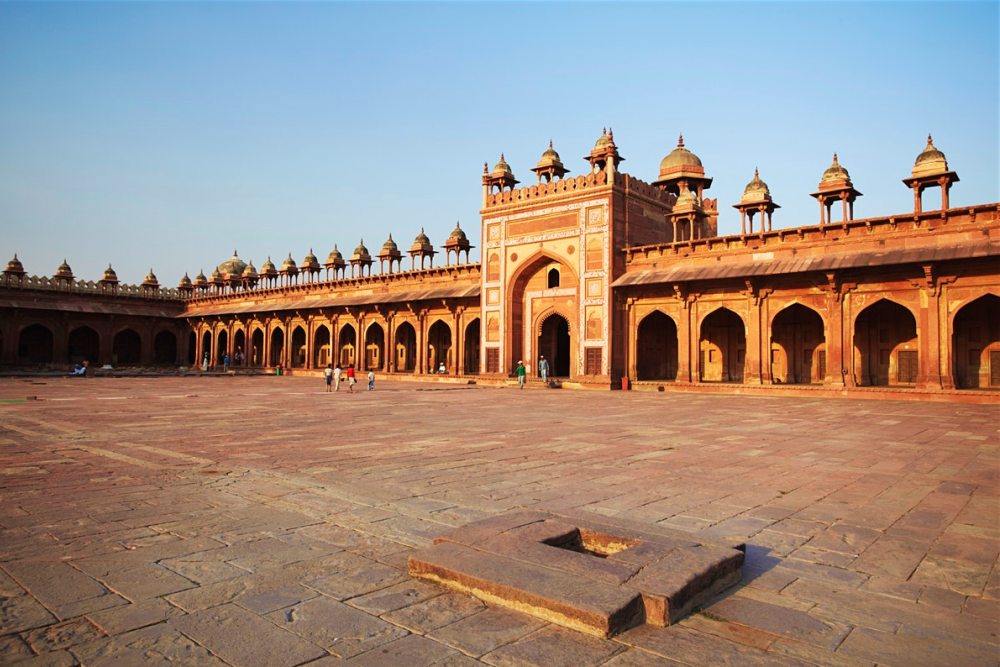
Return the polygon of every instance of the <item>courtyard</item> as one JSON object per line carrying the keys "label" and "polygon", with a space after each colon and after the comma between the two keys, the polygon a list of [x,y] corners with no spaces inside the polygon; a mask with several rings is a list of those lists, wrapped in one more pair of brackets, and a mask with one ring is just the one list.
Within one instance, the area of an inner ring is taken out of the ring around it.
{"label": "courtyard", "polygon": [[[326,393],[319,378],[260,377],[0,378],[0,662],[55,665],[149,664],[290,665],[611,665],[985,665],[1000,661],[1000,447],[998,406],[792,397],[490,388],[461,384],[380,381],[376,391]],[[582,511],[688,531],[699,539],[747,541],[743,580],[670,628],[640,626],[604,640],[589,636],[408,577],[407,556],[456,526],[524,508],[553,512]]]}

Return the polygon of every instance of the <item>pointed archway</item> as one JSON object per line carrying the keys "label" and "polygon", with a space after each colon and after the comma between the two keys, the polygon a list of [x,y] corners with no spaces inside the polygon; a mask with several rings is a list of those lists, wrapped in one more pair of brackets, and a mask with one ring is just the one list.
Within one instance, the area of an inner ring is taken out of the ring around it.
{"label": "pointed archway", "polygon": [[863,310],[855,320],[854,343],[857,353],[856,374],[862,386],[880,386],[911,385],[917,383],[919,372],[918,337],[915,318],[907,308],[893,301],[882,299]]}
{"label": "pointed archway", "polygon": [[715,310],[702,321],[699,348],[700,380],[704,382],[725,382],[742,383],[744,376],[746,341],[744,322],[735,312],[723,307]]}
{"label": "pointed archway", "polygon": [[247,363],[247,354],[246,335],[244,329],[239,329],[234,333],[233,350],[234,350],[233,355],[232,364],[236,366],[245,366]]}
{"label": "pointed archway", "polygon": [[[572,349],[569,323],[567,319],[560,314],[554,313],[545,318],[540,327],[536,348],[540,357],[544,355],[549,362],[551,370],[551,377],[564,378],[571,376],[572,370],[571,349]],[[534,361],[534,369],[538,369],[538,360],[537,357]]]}
{"label": "pointed archway", "polygon": [[326,326],[319,326],[314,333],[314,345],[313,343],[314,357],[313,362],[315,368],[324,368],[333,362],[331,351],[331,340],[330,329]]}
{"label": "pointed archway", "polygon": [[116,334],[113,339],[112,354],[112,360],[113,364],[118,365],[128,364],[132,365],[141,363],[141,355],[142,343],[140,335],[132,329],[126,328]]}
{"label": "pointed archway", "polygon": [[822,383],[826,375],[825,338],[823,320],[817,312],[800,304],[793,304],[781,310],[774,318],[771,327],[771,375],[773,383],[798,384]]}
{"label": "pointed archway", "polygon": [[394,350],[395,355],[394,368],[395,372],[414,372],[416,368],[416,336],[414,327],[408,322],[403,322],[396,328]]}
{"label": "pointed archway", "polygon": [[95,365],[98,361],[100,347],[100,336],[95,330],[87,326],[80,326],[71,332],[68,339],[68,358],[71,363],[80,363],[85,360]]}
{"label": "pointed archway", "polygon": [[[570,265],[555,255],[543,250],[527,260],[510,278],[507,303],[508,313],[506,337],[508,342],[506,363],[508,372],[512,372],[518,360],[537,364],[538,356],[559,353],[555,348],[546,352],[536,348],[537,338],[544,323],[540,318],[548,319],[547,311],[556,308],[566,313],[578,313],[578,299],[577,288],[579,281]],[[561,355],[564,373],[560,375],[552,359],[548,360],[553,366],[553,376],[565,377],[578,372],[573,363],[571,348]],[[569,340],[570,321],[562,316],[566,324],[565,340]],[[549,325],[557,328],[558,323],[554,322]],[[532,330],[533,325],[538,326],[538,330]]]}
{"label": "pointed archway", "polygon": [[285,342],[285,336],[283,330],[279,328],[275,328],[271,334],[269,352],[269,366],[275,366],[284,365],[285,359],[285,352],[284,348]]}
{"label": "pointed archway", "polygon": [[340,330],[338,358],[341,367],[345,368],[356,363],[357,335],[353,325],[347,324]]}
{"label": "pointed archway", "polygon": [[642,319],[638,326],[636,348],[636,376],[638,380],[656,380],[675,381],[678,373],[678,332],[674,320],[660,311],[654,311]]}
{"label": "pointed archway", "polygon": [[384,365],[385,332],[380,323],[373,323],[366,329],[365,340],[365,369],[382,370]]}
{"label": "pointed archway", "polygon": [[257,328],[252,331],[251,338],[250,347],[248,351],[248,362],[251,366],[258,367],[263,365],[264,359],[265,339],[264,330]]}
{"label": "pointed archway", "polygon": [[452,367],[451,358],[452,337],[450,328],[442,320],[438,320],[428,329],[427,342],[427,373],[440,373],[443,365],[444,372],[451,372]]}
{"label": "pointed archway", "polygon": [[953,329],[953,360],[955,385],[959,388],[1000,388],[1000,297],[992,294],[986,294],[963,306],[955,315]]}
{"label": "pointed archway", "polygon": [[466,326],[464,341],[464,367],[463,372],[468,375],[479,373],[480,365],[480,354],[481,340],[480,319],[476,318]]}
{"label": "pointed archway", "polygon": [[295,326],[292,331],[291,338],[291,368],[302,368],[306,367],[307,355],[306,333],[301,326]]}
{"label": "pointed archway", "polygon": [[228,353],[228,333],[224,330],[220,330],[217,335],[216,346],[216,363],[220,366],[223,362],[224,358]]}
{"label": "pointed archway", "polygon": [[154,341],[154,363],[164,365],[176,364],[177,360],[177,339],[175,333],[164,330],[156,334]]}
{"label": "pointed archway", "polygon": [[22,363],[32,363],[39,364],[53,362],[53,353],[54,337],[52,331],[47,327],[41,324],[33,324],[21,330],[18,340],[18,361]]}

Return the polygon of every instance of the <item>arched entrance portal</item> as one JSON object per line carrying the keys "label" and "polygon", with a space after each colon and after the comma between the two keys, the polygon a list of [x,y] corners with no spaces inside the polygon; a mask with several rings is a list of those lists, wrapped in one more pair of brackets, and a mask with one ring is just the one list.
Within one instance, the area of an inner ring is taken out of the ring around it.
{"label": "arched entrance portal", "polygon": [[466,327],[464,342],[464,374],[478,374],[480,366],[480,320],[477,318],[470,323]]}
{"label": "arched entrance portal", "polygon": [[247,349],[246,342],[246,336],[244,331],[242,329],[235,331],[234,336],[233,355],[232,364],[236,366],[245,366],[247,362],[246,353]]}
{"label": "arched entrance portal", "polygon": [[771,374],[773,383],[802,384],[823,382],[826,375],[825,338],[822,319],[815,311],[800,304],[794,304],[782,310],[773,320],[771,340]]}
{"label": "arched entrance portal", "polygon": [[325,368],[328,364],[332,364],[330,332],[329,328],[325,326],[319,326],[314,333],[314,343],[313,347],[314,351],[314,366],[318,368]]}
{"label": "arched entrance portal", "polygon": [[124,364],[136,364],[140,363],[141,357],[141,339],[138,333],[131,329],[124,329],[116,334],[113,340],[112,357],[113,363],[117,365]]}
{"label": "arched entrance portal", "polygon": [[291,340],[292,355],[291,364],[292,368],[305,368],[307,356],[306,335],[304,329],[297,325],[292,331]]}
{"label": "arched entrance portal", "polygon": [[248,355],[248,363],[253,366],[258,367],[263,365],[264,345],[265,340],[264,331],[258,328],[253,331],[251,335],[251,343]]}
{"label": "arched entrance portal", "polygon": [[[542,324],[537,341],[537,348],[539,356],[545,356],[550,365],[552,377],[569,377],[571,373],[571,361],[570,357],[571,341],[568,321],[562,316],[555,313],[546,318]],[[537,371],[538,365],[538,359],[534,360],[535,365],[533,370]]]}
{"label": "arched entrance portal", "polygon": [[357,344],[357,338],[355,330],[352,325],[346,325],[340,330],[339,343],[339,359],[340,365],[344,368],[355,363],[355,356]]}
{"label": "arched entrance portal", "polygon": [[742,319],[734,312],[726,308],[720,308],[706,317],[702,324],[699,344],[700,378],[702,382],[742,382],[744,377],[746,337]]}
{"label": "arched entrance portal", "polygon": [[883,386],[916,383],[918,375],[918,341],[915,319],[910,311],[898,303],[883,299],[865,309],[855,321],[854,343],[858,354],[856,372],[862,386]]}
{"label": "arched entrance portal", "polygon": [[211,332],[205,331],[202,337],[202,358],[198,360],[198,363],[211,363],[212,337]]}
{"label": "arched entrance portal", "polygon": [[160,331],[154,339],[154,362],[157,364],[175,364],[177,361],[177,340],[175,335],[169,331]]}
{"label": "arched entrance portal", "polygon": [[678,373],[678,347],[677,328],[672,318],[659,311],[655,311],[642,319],[638,327],[636,349],[636,375],[638,380],[658,380],[675,381]]}
{"label": "arched entrance portal", "polygon": [[957,388],[1000,388],[1000,297],[991,294],[987,294],[963,306],[955,316],[953,329],[954,361],[954,380]]}
{"label": "arched entrance portal", "polygon": [[[216,365],[223,365],[223,358],[228,352],[228,335],[226,331],[220,331],[217,336],[216,351]],[[230,363],[232,361],[230,357]]]}
{"label": "arched entrance portal", "polygon": [[81,326],[70,333],[68,341],[68,357],[70,362],[76,364],[86,360],[95,365],[98,361],[100,346],[100,338],[97,332],[91,328],[86,326]]}
{"label": "arched entrance portal", "polygon": [[285,338],[283,330],[275,328],[272,332],[270,341],[269,356],[269,366],[276,366],[284,364],[284,344]]}
{"label": "arched entrance portal", "polygon": [[20,332],[18,343],[18,358],[19,362],[36,363],[51,363],[53,359],[53,348],[54,340],[52,331],[43,325],[39,324],[34,324],[27,327]]}
{"label": "arched entrance portal", "polygon": [[365,337],[365,368],[370,369],[379,370],[383,369],[384,361],[384,356],[385,334],[381,325],[377,323],[373,323],[368,327]]}
{"label": "arched entrance portal", "polygon": [[416,335],[413,326],[408,322],[404,322],[396,328],[395,341],[395,362],[394,367],[396,372],[414,372],[416,365]]}
{"label": "arched entrance portal", "polygon": [[442,321],[438,319],[430,328],[428,332],[427,355],[427,372],[437,373],[441,364],[445,365],[446,372],[452,372],[451,355],[452,338],[450,328]]}

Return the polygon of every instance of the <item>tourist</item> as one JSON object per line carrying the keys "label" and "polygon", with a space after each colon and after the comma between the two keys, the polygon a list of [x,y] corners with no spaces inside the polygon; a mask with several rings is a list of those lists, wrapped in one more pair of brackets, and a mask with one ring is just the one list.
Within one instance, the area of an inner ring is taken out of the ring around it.
{"label": "tourist", "polygon": [[202,365],[202,369],[203,373],[208,371],[209,363],[209,356],[208,352],[205,352],[203,359]]}
{"label": "tourist", "polygon": [[346,372],[347,374],[348,387],[350,392],[353,393],[353,387],[356,383],[355,370],[353,364],[349,364]]}
{"label": "tourist", "polygon": [[229,369],[230,359],[228,353],[224,353],[222,360],[225,373],[226,371],[227,373]]}
{"label": "tourist", "polygon": [[526,375],[526,369],[522,360],[519,360],[515,372],[518,379],[519,389],[523,389],[525,385]]}
{"label": "tourist", "polygon": [[373,391],[375,387],[375,373],[373,369],[370,369],[368,373],[368,391]]}
{"label": "tourist", "polygon": [[339,391],[339,388],[341,380],[342,370],[338,362],[333,370],[334,386],[334,391]]}
{"label": "tourist", "polygon": [[442,361],[439,365],[438,370],[438,374],[446,374],[447,372],[446,367],[444,362]]}
{"label": "tourist", "polygon": [[87,374],[89,363],[86,359],[80,364],[76,365],[70,373],[71,376],[81,377],[85,377]]}
{"label": "tourist", "polygon": [[549,364],[544,355],[541,355],[539,359],[538,368],[539,374],[543,383],[548,384]]}
{"label": "tourist", "polygon": [[325,372],[326,392],[332,392],[333,370],[332,365],[328,364],[324,372]]}

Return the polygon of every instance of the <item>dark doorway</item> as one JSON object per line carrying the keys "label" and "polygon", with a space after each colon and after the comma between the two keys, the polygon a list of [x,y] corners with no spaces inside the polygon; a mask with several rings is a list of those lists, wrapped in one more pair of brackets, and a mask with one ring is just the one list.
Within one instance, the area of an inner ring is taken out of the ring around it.
{"label": "dark doorway", "polygon": [[413,372],[415,369],[416,357],[416,338],[415,331],[412,325],[408,322],[404,322],[396,328],[395,337],[395,371],[400,372]]}
{"label": "dark doorway", "polygon": [[916,383],[918,374],[918,341],[915,318],[909,310],[897,303],[883,299],[865,309],[855,321],[855,347],[859,354],[859,377],[861,386],[905,385]]}
{"label": "dark doorway", "polygon": [[822,319],[814,310],[800,304],[794,304],[780,311],[772,322],[771,343],[771,373],[773,383],[799,384],[820,383],[825,380],[825,338]]}
{"label": "dark doorway", "polygon": [[161,331],[156,336],[154,340],[154,362],[157,364],[175,364],[177,360],[177,340],[175,335],[169,331]]}
{"label": "dark doorway", "polygon": [[636,372],[638,380],[658,380],[675,381],[678,370],[678,342],[676,325],[670,317],[659,311],[655,311],[642,319],[638,328],[636,351]]}
{"label": "dark doorway", "polygon": [[1000,297],[988,293],[967,304],[960,309],[954,318],[953,349],[954,380],[957,388],[975,388],[1000,387]]}
{"label": "dark doorway", "polygon": [[95,365],[98,361],[100,346],[100,338],[97,332],[91,328],[86,326],[81,326],[70,333],[68,341],[68,356],[71,363],[76,364],[86,360]]}
{"label": "dark doorway", "polygon": [[328,327],[324,326],[319,326],[314,333],[314,367],[319,368],[325,368],[328,364],[332,364],[331,348],[330,341],[330,331]]}
{"label": "dark doorway", "polygon": [[243,366],[247,364],[246,353],[246,335],[242,329],[236,331],[234,335],[233,358],[231,361],[232,365],[237,366]]}
{"label": "dark doorway", "polygon": [[[542,325],[537,347],[539,355],[544,355],[549,361],[553,377],[570,377],[570,354],[571,344],[568,321],[562,316],[553,314],[546,318]],[[537,370],[537,358],[534,365]]]}
{"label": "dark doorway", "polygon": [[194,331],[190,331],[188,335],[188,342],[187,359],[189,365],[194,365],[196,360],[197,344],[197,336]]}
{"label": "dark doorway", "polygon": [[384,331],[381,325],[377,323],[373,323],[368,327],[365,337],[365,369],[382,370],[384,362],[384,354],[385,336]]}
{"label": "dark doorway", "polygon": [[[221,365],[223,362],[223,357],[228,353],[228,335],[226,331],[221,331],[217,334],[216,355],[216,361],[217,365]],[[233,361],[230,357],[230,363]]]}
{"label": "dark doorway", "polygon": [[480,321],[478,318],[469,323],[466,329],[464,343],[464,374],[478,374],[480,367]]}
{"label": "dark doorway", "polygon": [[438,319],[430,328],[428,332],[427,357],[428,373],[440,373],[441,364],[444,364],[445,372],[452,372],[451,354],[452,338],[450,328],[442,321]]}
{"label": "dark doorway", "polygon": [[355,364],[356,359],[357,337],[354,327],[350,325],[346,325],[340,330],[339,343],[339,363],[343,369],[350,365]]}
{"label": "dark doorway", "polygon": [[40,324],[33,324],[22,330],[18,340],[18,360],[23,363],[51,363],[53,359],[53,334],[48,328]]}
{"label": "dark doorway", "polygon": [[264,345],[265,342],[264,331],[258,328],[253,331],[251,335],[251,345],[248,356],[248,362],[251,366],[258,367],[263,365]]}
{"label": "dark doorway", "polygon": [[707,382],[742,382],[744,375],[746,336],[742,319],[734,312],[726,308],[720,308],[706,317],[701,326],[700,351],[700,380]]}
{"label": "dark doorway", "polygon": [[112,355],[113,363],[117,365],[126,364],[138,364],[141,360],[141,339],[138,333],[131,329],[125,329],[116,334],[113,341]]}
{"label": "dark doorway", "polygon": [[284,332],[280,329],[273,329],[271,336],[269,353],[269,365],[272,366],[284,365]]}
{"label": "dark doorway", "polygon": [[291,366],[294,368],[301,368],[305,367],[307,358],[306,339],[306,335],[303,328],[296,326],[293,330],[291,338],[292,356]]}
{"label": "dark doorway", "polygon": [[210,332],[206,331],[202,337],[202,348],[201,359],[198,360],[199,363],[206,363],[211,364],[212,362],[211,354],[212,350],[212,336]]}

